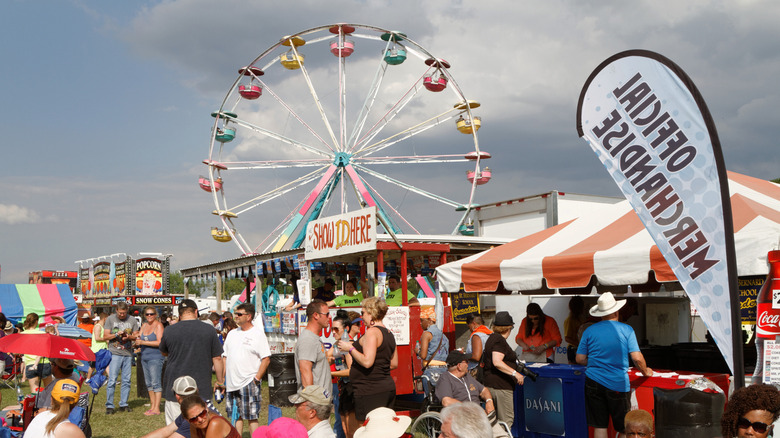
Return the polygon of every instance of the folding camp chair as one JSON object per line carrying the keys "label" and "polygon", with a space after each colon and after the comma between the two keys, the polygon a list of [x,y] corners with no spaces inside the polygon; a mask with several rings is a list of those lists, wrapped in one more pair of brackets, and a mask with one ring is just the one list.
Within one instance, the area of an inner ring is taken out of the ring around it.
{"label": "folding camp chair", "polygon": [[12,358],[12,362],[10,366],[5,366],[3,370],[2,375],[0,378],[0,386],[4,386],[10,389],[14,389],[19,384],[18,380],[23,370],[23,363],[21,355],[8,355]]}
{"label": "folding camp chair", "polygon": [[23,400],[21,404],[22,408],[21,411],[11,411],[11,423],[8,428],[15,432],[20,432],[26,430],[34,415],[35,399],[36,401],[35,395],[28,395]]}

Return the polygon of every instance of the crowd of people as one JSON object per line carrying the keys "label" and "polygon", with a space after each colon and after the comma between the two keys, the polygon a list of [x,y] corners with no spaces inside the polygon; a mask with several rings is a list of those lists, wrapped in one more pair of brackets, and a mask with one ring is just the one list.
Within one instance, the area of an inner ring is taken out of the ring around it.
{"label": "crowd of people", "polygon": [[[253,304],[240,304],[231,312],[200,316],[193,300],[181,300],[176,321],[158,313],[155,307],[145,307],[137,319],[125,303],[117,303],[114,314],[80,312],[80,327],[93,333],[85,342],[95,351],[106,350],[110,353],[105,415],[129,411],[130,376],[135,356],[145,379],[151,407],[143,414],[150,417],[164,414],[165,425],[145,437],[210,437],[239,438],[245,429],[255,437],[278,436],[278,432],[308,438],[401,438],[411,423],[411,418],[395,414],[396,385],[390,373],[400,364],[395,337],[383,323],[389,309],[388,300],[373,296],[364,297],[353,280],[345,283],[343,295],[333,295],[334,282],[326,281],[305,309],[306,323],[299,335],[293,352],[298,391],[288,399],[295,408],[295,418],[280,418],[262,426],[262,381],[270,365],[271,349]],[[530,362],[553,363],[555,348],[566,342],[568,362],[585,366],[585,412],[595,438],[606,437],[609,423],[624,437],[654,437],[653,415],[643,410],[631,410],[628,370],[630,361],[644,376],[653,376],[653,370],[646,365],[632,328],[621,322],[621,311],[627,303],[606,292],[588,311],[580,297],[571,298],[562,336],[557,323],[535,301],[529,304],[516,332],[514,319],[508,311],[497,311],[489,328],[480,313],[466,316],[469,333],[463,348],[455,348],[438,324],[433,306],[421,306],[419,323],[422,333],[413,350],[421,361],[424,387],[441,405],[441,438],[510,437],[508,427],[515,421],[514,396],[516,385],[523,385],[530,374],[523,364]],[[28,427],[37,437],[80,437],[84,434],[67,419],[81,392],[80,385],[95,369],[79,374],[73,360],[44,358],[24,356],[24,377],[33,389],[42,388],[37,406],[40,411]],[[780,392],[772,385],[753,385],[734,392],[722,418],[723,437],[769,437],[780,412]],[[33,313],[25,318],[22,333],[41,333],[40,317]],[[327,350],[321,339],[322,330],[330,327],[335,341]],[[360,313],[340,308],[332,319],[330,306],[352,306],[360,304]],[[227,414],[224,418],[213,405],[224,394]],[[120,385],[119,401],[115,405],[115,386]],[[508,343],[511,335],[518,346],[515,350]],[[0,312],[0,325],[5,326],[5,318]]]}

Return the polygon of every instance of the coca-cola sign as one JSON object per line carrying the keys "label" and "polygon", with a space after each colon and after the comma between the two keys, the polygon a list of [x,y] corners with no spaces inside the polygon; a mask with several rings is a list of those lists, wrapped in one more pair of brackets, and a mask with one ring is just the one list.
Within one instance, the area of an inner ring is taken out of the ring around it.
{"label": "coca-cola sign", "polygon": [[769,327],[778,327],[778,322],[780,322],[780,315],[776,314],[771,314],[766,310],[759,315],[758,320],[758,324],[765,329]]}
{"label": "coca-cola sign", "polygon": [[759,303],[758,306],[757,329],[757,335],[762,338],[774,339],[776,335],[780,335],[780,312],[772,308],[771,303]]}

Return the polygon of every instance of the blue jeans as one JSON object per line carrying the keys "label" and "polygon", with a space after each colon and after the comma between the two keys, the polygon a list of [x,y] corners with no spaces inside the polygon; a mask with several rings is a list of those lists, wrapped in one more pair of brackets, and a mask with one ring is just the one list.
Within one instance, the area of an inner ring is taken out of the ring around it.
{"label": "blue jeans", "polygon": [[114,394],[117,378],[121,371],[121,386],[119,407],[127,407],[131,386],[131,380],[132,356],[123,356],[112,354],[106,391],[106,408],[114,408]]}
{"label": "blue jeans", "polygon": [[161,392],[162,388],[161,383],[162,365],[163,367],[164,358],[157,358],[147,359],[142,356],[141,364],[142,365],[145,383],[148,391],[157,392]]}
{"label": "blue jeans", "polygon": [[332,386],[333,402],[334,407],[333,409],[335,414],[334,431],[336,435],[336,438],[346,438],[346,436],[342,426],[341,417],[339,413],[339,397],[338,384],[333,382]]}
{"label": "blue jeans", "polygon": [[432,367],[428,366],[422,374],[428,377],[428,379],[423,379],[423,386],[425,394],[428,395],[431,389],[428,385],[432,385],[435,388],[438,382],[439,377],[443,372],[447,371],[447,367]]}

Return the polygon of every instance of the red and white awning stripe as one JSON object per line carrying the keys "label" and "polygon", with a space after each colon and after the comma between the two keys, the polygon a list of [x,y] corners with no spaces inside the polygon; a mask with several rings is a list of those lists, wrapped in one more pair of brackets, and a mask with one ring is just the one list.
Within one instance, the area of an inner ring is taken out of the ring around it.
{"label": "red and white awning stripe", "polygon": [[[669,282],[677,280],[651,237],[627,201],[604,207],[597,214],[589,214],[467,258],[437,267],[437,272],[440,290],[448,292],[457,292],[462,282],[467,292],[494,292],[502,281],[505,289],[515,291],[529,291],[541,289],[545,279],[547,288],[587,287],[594,275],[600,285],[613,286],[648,283],[652,270],[658,282]],[[766,256],[768,251],[777,248],[780,235],[780,185],[729,171],[729,179],[739,276],[767,275]]]}

